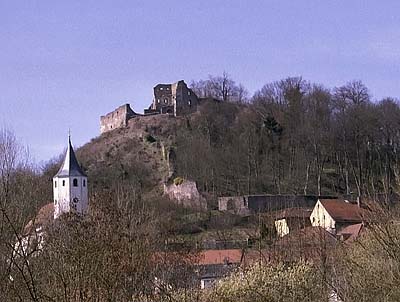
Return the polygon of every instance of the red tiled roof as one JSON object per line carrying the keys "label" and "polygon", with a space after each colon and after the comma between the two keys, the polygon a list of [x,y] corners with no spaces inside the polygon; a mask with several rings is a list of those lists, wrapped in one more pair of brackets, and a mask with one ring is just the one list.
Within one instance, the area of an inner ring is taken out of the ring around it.
{"label": "red tiled roof", "polygon": [[337,235],[343,237],[343,240],[346,242],[352,242],[357,239],[363,229],[363,224],[361,223],[357,224],[355,224],[347,226],[337,232]]}
{"label": "red tiled roof", "polygon": [[321,199],[320,201],[323,206],[333,219],[337,222],[362,222],[363,215],[365,210],[361,209],[357,205],[349,203],[343,200],[333,199]]}
{"label": "red tiled roof", "polygon": [[234,263],[240,263],[243,255],[243,253],[241,249],[228,249],[226,250],[205,250],[201,252],[200,253],[198,259],[198,264],[203,265],[219,264]]}

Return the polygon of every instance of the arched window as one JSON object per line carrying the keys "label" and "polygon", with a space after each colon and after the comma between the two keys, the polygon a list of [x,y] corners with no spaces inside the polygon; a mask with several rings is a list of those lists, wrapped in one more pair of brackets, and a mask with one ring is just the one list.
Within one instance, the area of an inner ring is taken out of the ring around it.
{"label": "arched window", "polygon": [[65,186],[65,180],[62,181],[62,186]]}
{"label": "arched window", "polygon": [[73,186],[76,187],[78,186],[78,181],[75,177],[73,180]]}
{"label": "arched window", "polygon": [[87,180],[83,179],[83,187],[87,186],[86,185],[86,181]]}

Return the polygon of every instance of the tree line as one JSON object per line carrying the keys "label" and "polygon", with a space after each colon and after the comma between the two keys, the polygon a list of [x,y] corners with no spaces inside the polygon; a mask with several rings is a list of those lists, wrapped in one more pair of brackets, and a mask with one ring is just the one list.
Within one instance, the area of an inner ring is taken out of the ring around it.
{"label": "tree line", "polygon": [[264,193],[283,194],[300,194],[373,196],[380,193],[387,196],[396,191],[399,177],[400,107],[398,100],[391,98],[374,101],[367,87],[361,81],[352,81],[341,86],[329,89],[322,85],[308,82],[300,77],[293,77],[266,84],[250,97],[243,86],[236,83],[225,73],[221,78],[212,76],[208,79],[192,82],[191,87],[199,96],[217,98],[221,102],[211,101],[205,102],[200,108],[200,113],[188,119],[187,125],[178,132],[176,145],[177,163],[177,174],[199,181],[201,190],[215,194],[214,196]]}

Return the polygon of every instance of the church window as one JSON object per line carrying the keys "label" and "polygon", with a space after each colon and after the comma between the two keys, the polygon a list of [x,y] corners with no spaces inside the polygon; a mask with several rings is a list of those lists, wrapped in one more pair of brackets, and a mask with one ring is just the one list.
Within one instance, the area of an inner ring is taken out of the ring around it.
{"label": "church window", "polygon": [[86,180],[84,178],[83,183],[83,187],[87,186],[86,185]]}
{"label": "church window", "polygon": [[78,181],[75,177],[73,180],[73,186],[76,187],[78,186]]}
{"label": "church window", "polygon": [[62,181],[62,186],[65,186],[65,180]]}

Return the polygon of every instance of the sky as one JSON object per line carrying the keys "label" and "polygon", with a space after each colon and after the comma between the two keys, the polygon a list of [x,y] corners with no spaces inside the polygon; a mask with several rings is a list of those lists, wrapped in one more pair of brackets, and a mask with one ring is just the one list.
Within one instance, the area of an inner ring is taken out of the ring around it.
{"label": "sky", "polygon": [[77,148],[99,135],[99,117],[125,103],[130,103],[133,109],[140,114],[152,101],[152,87],[159,83],[171,83],[183,79],[188,83],[226,72],[237,82],[245,85],[251,95],[265,84],[291,76],[301,76],[306,80],[332,88],[353,80],[361,80],[369,89],[375,101],[387,97],[400,97],[400,1],[346,0],[204,0],[158,0],[62,1],[38,0],[0,0],[0,127],[11,129],[23,145],[27,145],[33,160],[39,164],[58,156],[66,146],[68,129],[71,129],[72,141]]}

